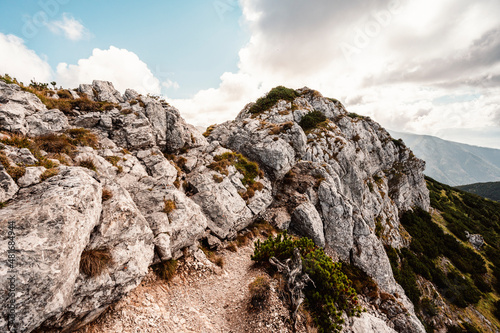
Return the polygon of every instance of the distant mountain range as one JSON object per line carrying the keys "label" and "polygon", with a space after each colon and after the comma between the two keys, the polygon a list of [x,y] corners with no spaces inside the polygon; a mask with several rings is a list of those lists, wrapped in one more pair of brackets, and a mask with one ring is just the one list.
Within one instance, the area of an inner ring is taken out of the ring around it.
{"label": "distant mountain range", "polygon": [[443,183],[454,186],[485,182],[491,182],[500,181],[500,149],[487,148],[458,143],[441,139],[433,136],[412,134],[393,131],[389,131],[394,138],[402,138],[406,145],[410,147],[416,156],[426,161],[426,165],[425,174]]}
{"label": "distant mountain range", "polygon": [[500,202],[500,182],[490,182],[486,183],[478,183],[467,185],[457,186],[457,188],[468,192],[473,193],[492,200]]}

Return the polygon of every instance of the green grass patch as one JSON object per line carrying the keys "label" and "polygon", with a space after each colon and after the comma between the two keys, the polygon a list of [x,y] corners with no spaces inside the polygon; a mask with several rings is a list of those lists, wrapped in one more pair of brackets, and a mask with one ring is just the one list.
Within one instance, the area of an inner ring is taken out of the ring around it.
{"label": "green grass patch", "polygon": [[220,155],[214,156],[214,162],[208,165],[208,169],[209,168],[222,174],[228,175],[227,168],[231,165],[235,166],[235,167],[244,177],[242,180],[243,185],[251,185],[255,183],[255,178],[259,176],[262,177],[263,173],[256,162],[250,161],[247,158],[240,154],[232,152],[227,152]]}

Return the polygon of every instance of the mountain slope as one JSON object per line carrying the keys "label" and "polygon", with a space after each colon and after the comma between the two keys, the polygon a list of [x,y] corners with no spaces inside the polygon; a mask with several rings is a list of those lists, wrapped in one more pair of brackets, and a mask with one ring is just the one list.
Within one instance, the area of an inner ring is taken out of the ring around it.
{"label": "mountain slope", "polygon": [[500,201],[500,182],[489,182],[485,183],[479,183],[457,186],[458,189],[468,192],[473,193],[486,198],[497,201]]}
{"label": "mountain slope", "polygon": [[[427,178],[432,208],[431,213],[418,209],[404,213],[400,221],[412,237],[410,247],[401,250],[386,248],[389,255],[396,279],[403,287],[414,303],[421,319],[425,322],[427,331],[440,331],[446,328],[450,319],[456,323],[465,319],[461,324],[467,332],[498,332],[500,328],[500,317],[498,297],[500,290],[500,204],[466,192],[461,191]],[[467,233],[484,240],[485,244],[476,248],[469,243]],[[472,307],[477,311],[469,311]]]}
{"label": "mountain slope", "polygon": [[496,149],[473,146],[449,141],[432,136],[404,133],[393,131],[388,131],[396,138],[402,138],[405,143],[412,149],[416,156],[426,161],[426,165],[425,174],[443,183],[453,186],[482,182],[500,181],[500,150]]}

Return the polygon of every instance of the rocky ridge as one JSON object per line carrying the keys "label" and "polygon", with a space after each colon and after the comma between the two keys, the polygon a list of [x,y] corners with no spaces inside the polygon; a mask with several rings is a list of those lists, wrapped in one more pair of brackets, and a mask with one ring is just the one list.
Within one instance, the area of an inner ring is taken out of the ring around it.
{"label": "rocky ridge", "polygon": [[[36,329],[64,331],[75,330],[98,317],[102,312],[138,285],[152,264],[178,258],[203,239],[213,243],[231,239],[257,219],[264,219],[280,229],[290,229],[326,247],[333,257],[354,264],[373,278],[383,292],[391,295],[392,305],[384,311],[375,308],[359,319],[349,321],[345,332],[362,332],[364,327],[376,326],[380,332],[424,332],[411,303],[394,279],[383,244],[398,248],[409,245],[409,236],[399,222],[399,213],[416,206],[429,210],[429,199],[423,176],[424,163],[371,119],[347,112],[339,101],[322,97],[318,92],[305,88],[297,90],[294,100],[280,100],[262,113],[252,113],[252,103],[245,107],[236,119],[211,128],[206,137],[182,119],[178,110],[163,101],[128,90],[122,95],[108,82],[96,81],[69,92],[72,107],[65,110],[48,109],[41,99],[59,99],[60,92],[38,97],[15,84],[7,84],[0,80],[0,125],[2,142],[0,173],[0,198],[5,207],[0,210],[0,254],[7,259],[8,221],[15,222],[16,271],[16,303],[18,316],[15,329],[26,333]],[[92,277],[80,271],[81,254],[107,250],[111,259],[103,273]],[[46,141],[55,137],[75,144],[74,149],[57,153]],[[322,115],[321,122],[306,130],[302,121],[315,112]],[[7,290],[8,266],[3,261],[0,265],[0,284]],[[88,110],[86,104],[109,102],[104,110]],[[0,317],[0,329],[8,330],[8,314],[4,311]],[[86,144],[82,138],[95,136],[96,144]]]}

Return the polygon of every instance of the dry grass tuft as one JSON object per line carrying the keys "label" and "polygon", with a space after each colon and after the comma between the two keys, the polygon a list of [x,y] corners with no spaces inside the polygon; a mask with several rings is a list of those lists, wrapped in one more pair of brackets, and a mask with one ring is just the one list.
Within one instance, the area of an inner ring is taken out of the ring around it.
{"label": "dry grass tuft", "polygon": [[93,159],[89,158],[85,159],[82,159],[79,163],[78,165],[81,167],[84,167],[95,172],[97,171],[97,169],[94,163]]}
{"label": "dry grass tuft", "polygon": [[54,176],[58,175],[59,171],[59,169],[57,168],[50,168],[52,169],[48,169],[45,171],[40,175],[40,179],[41,181],[45,181],[45,180]]}
{"label": "dry grass tuft", "polygon": [[24,176],[25,172],[26,172],[25,167],[15,165],[11,165],[8,158],[7,157],[3,152],[0,152],[0,162],[4,167],[7,173],[16,181],[23,176]]}
{"label": "dry grass tuft", "polygon": [[226,247],[226,249],[232,252],[236,252],[238,251],[237,248],[236,244],[234,242],[230,242]]}
{"label": "dry grass tuft", "polygon": [[223,268],[225,264],[224,258],[222,256],[218,255],[214,252],[210,250],[206,247],[202,245],[200,248],[204,253],[208,260],[220,267]]}
{"label": "dry grass tuft", "polygon": [[176,270],[178,266],[178,261],[176,260],[171,259],[171,260],[164,261],[152,267],[155,274],[160,278],[166,281],[170,280],[175,276]]}
{"label": "dry grass tuft", "polygon": [[270,280],[268,276],[263,275],[256,277],[254,281],[250,283],[248,287],[250,292],[252,306],[256,308],[262,308],[269,296],[270,284]]}
{"label": "dry grass tuft", "polygon": [[103,188],[102,193],[102,200],[103,202],[108,200],[112,198],[113,196],[113,195],[112,191],[106,188]]}
{"label": "dry grass tuft", "polygon": [[164,199],[164,204],[163,213],[164,211],[167,215],[168,214],[175,210],[176,208],[175,202],[172,200],[168,199]]}
{"label": "dry grass tuft", "polygon": [[86,275],[90,277],[94,277],[100,275],[111,262],[112,257],[108,249],[97,249],[93,250],[84,251],[81,256],[80,265],[80,271]]}

